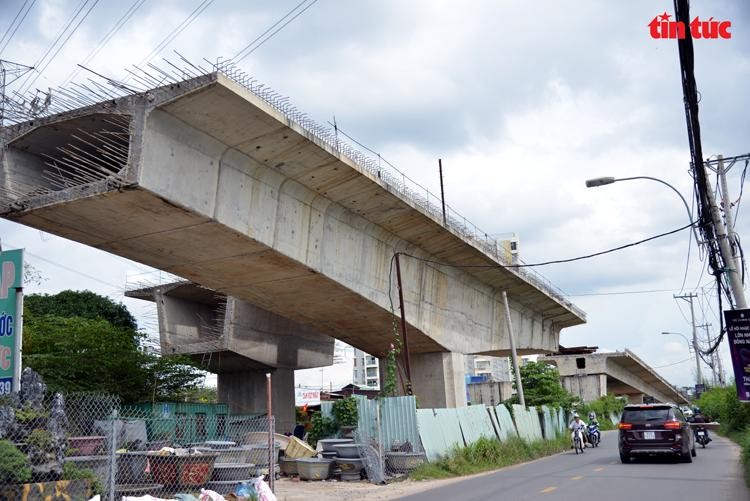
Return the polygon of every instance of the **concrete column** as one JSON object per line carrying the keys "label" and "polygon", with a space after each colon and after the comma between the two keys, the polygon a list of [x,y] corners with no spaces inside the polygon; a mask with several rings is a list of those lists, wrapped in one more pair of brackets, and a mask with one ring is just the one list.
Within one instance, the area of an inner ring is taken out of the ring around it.
{"label": "concrete column", "polygon": [[420,408],[450,408],[467,406],[465,378],[465,355],[453,352],[440,352],[436,353],[411,354],[411,370],[413,390],[419,401]]}
{"label": "concrete column", "polygon": [[644,394],[642,393],[637,393],[635,394],[627,394],[628,402],[628,403],[635,404],[642,404],[644,401]]}
{"label": "concrete column", "polygon": [[[231,414],[267,413],[266,379],[266,370],[248,370],[218,373],[218,400],[229,404]],[[282,433],[294,430],[295,419],[294,371],[290,369],[271,369],[272,379],[272,397],[273,413],[276,419],[276,433]]]}
{"label": "concrete column", "polygon": [[605,374],[596,374],[592,375],[583,375],[565,376],[561,377],[561,381],[563,388],[573,395],[577,396],[584,402],[589,402],[597,399],[607,394],[607,378]]}

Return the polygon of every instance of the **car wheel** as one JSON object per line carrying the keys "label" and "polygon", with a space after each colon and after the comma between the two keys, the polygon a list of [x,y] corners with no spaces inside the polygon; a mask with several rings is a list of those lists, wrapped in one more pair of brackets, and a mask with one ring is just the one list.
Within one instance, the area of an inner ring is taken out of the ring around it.
{"label": "car wheel", "polygon": [[692,457],[696,457],[697,455],[697,453],[694,445],[693,448],[691,450],[691,455]]}
{"label": "car wheel", "polygon": [[681,454],[681,458],[682,462],[687,463],[692,463],[693,459],[692,460],[693,457],[690,451],[686,452],[688,453]]}
{"label": "car wheel", "polygon": [[631,461],[631,459],[629,455],[621,452],[620,455],[621,462],[624,464],[629,464]]}

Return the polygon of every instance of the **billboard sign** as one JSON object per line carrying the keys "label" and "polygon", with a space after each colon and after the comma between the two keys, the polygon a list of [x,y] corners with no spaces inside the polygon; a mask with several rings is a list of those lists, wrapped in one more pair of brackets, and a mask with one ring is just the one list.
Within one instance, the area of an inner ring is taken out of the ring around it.
{"label": "billboard sign", "polygon": [[750,309],[743,309],[739,310],[725,310],[724,314],[726,329],[734,373],[736,386],[738,395],[740,401],[750,401]]}
{"label": "billboard sign", "polygon": [[20,346],[16,346],[16,339],[21,340],[17,331],[18,320],[17,303],[17,289],[22,288],[23,272],[23,249],[0,252],[0,395],[10,394],[14,387],[14,379],[20,371]]}
{"label": "billboard sign", "polygon": [[299,388],[295,388],[295,406],[300,407],[306,405],[320,405],[321,401],[321,390],[316,390]]}

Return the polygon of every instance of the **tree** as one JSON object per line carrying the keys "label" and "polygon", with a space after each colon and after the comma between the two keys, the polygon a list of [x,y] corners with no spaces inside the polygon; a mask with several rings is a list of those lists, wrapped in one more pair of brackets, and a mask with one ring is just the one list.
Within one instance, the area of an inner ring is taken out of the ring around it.
{"label": "tree", "polygon": [[65,291],[55,295],[30,295],[25,298],[24,317],[23,362],[43,376],[50,390],[66,393],[82,391],[112,393],[120,396],[127,403],[143,400],[177,400],[187,391],[197,387],[204,375],[185,357],[161,357],[143,350],[144,334],[138,331],[136,321],[125,306],[90,291]]}
{"label": "tree", "polygon": [[[575,399],[560,384],[559,372],[555,367],[544,362],[527,362],[524,366],[520,367],[520,373],[523,386],[525,401],[527,406],[537,406],[544,405],[558,407],[569,408]],[[516,403],[519,401],[515,395],[512,400]]]}
{"label": "tree", "polygon": [[109,298],[90,291],[78,291],[66,290],[54,295],[44,294],[34,294],[24,297],[24,313],[36,316],[50,315],[61,317],[80,317],[90,319],[102,319],[117,327],[122,327],[137,331],[137,323],[132,315],[122,303],[116,303]]}

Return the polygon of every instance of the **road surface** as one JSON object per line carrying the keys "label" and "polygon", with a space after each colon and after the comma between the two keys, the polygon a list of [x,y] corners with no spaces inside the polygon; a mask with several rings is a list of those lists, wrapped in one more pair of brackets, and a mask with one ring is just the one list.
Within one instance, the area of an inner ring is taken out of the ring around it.
{"label": "road surface", "polygon": [[697,448],[697,456],[690,465],[666,460],[646,459],[623,465],[618,456],[616,432],[605,432],[600,447],[595,449],[587,448],[585,454],[577,456],[572,451],[490,473],[471,477],[448,485],[401,498],[405,501],[470,500],[484,501],[500,499],[517,501],[530,500],[580,501],[590,499],[605,499],[609,501],[673,500],[750,501],[750,492],[745,485],[737,445],[713,434],[713,440],[705,449]]}

